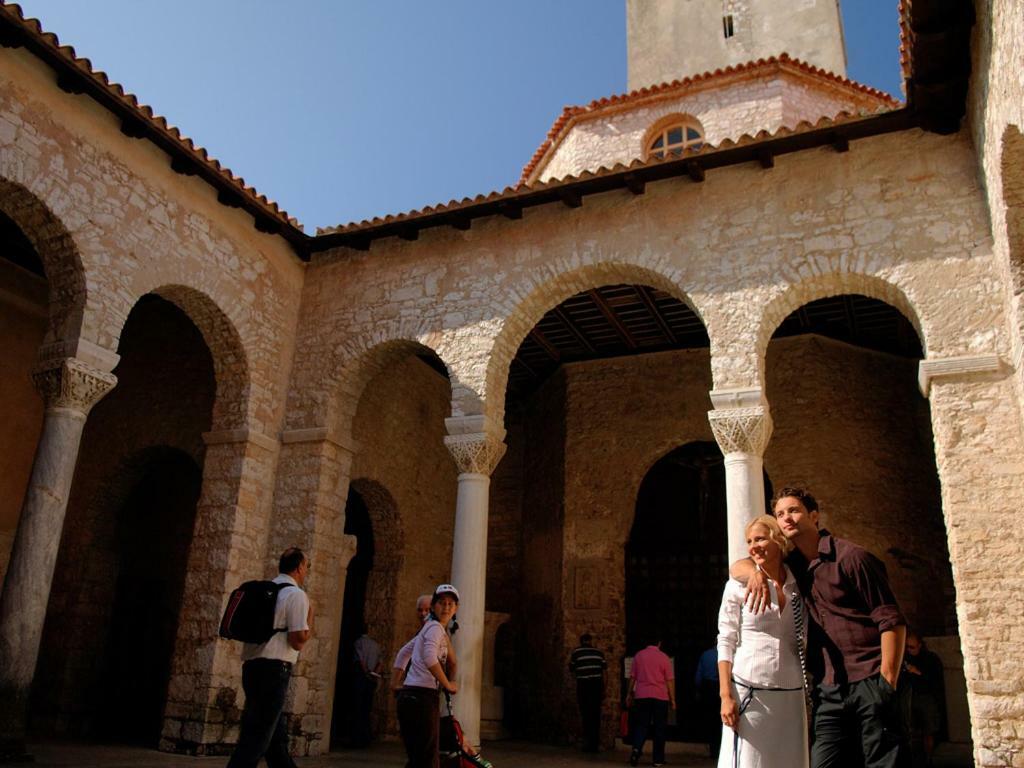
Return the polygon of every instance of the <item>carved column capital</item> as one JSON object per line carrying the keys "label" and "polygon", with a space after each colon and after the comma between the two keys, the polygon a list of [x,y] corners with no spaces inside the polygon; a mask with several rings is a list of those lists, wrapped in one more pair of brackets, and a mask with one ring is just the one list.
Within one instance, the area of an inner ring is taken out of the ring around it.
{"label": "carved column capital", "polygon": [[484,433],[468,433],[470,434],[449,435],[444,438],[445,445],[451,453],[460,474],[472,473],[490,476],[506,450],[506,444],[499,439]]}
{"label": "carved column capital", "polygon": [[117,382],[116,376],[93,367],[74,357],[43,362],[34,369],[32,375],[33,382],[37,390],[43,398],[47,410],[66,409],[87,415],[93,406],[114,388]]}
{"label": "carved column capital", "polygon": [[472,473],[477,474],[490,475],[506,451],[504,442],[505,430],[485,415],[471,415],[446,418],[445,423],[448,434],[444,440],[456,463],[460,474]]}
{"label": "carved column capital", "polygon": [[709,422],[717,442],[723,454],[738,453],[746,453],[762,456],[771,435],[773,425],[767,406],[753,406],[738,408],[716,409],[708,412]]}

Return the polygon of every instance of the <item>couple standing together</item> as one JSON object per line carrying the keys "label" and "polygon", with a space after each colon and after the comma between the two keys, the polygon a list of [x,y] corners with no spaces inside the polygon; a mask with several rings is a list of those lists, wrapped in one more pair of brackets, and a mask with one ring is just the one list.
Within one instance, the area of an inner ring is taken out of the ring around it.
{"label": "couple standing together", "polygon": [[[719,614],[718,654],[723,735],[718,768],[802,768],[823,768],[860,764],[868,768],[897,768],[909,760],[904,711],[908,704],[897,691],[907,626],[891,590],[882,562],[861,547],[818,528],[819,508],[813,496],[801,488],[783,488],[773,503],[774,517],[765,514],[747,524],[746,539],[750,558],[733,563]],[[807,692],[813,695],[812,744],[808,752]]]}

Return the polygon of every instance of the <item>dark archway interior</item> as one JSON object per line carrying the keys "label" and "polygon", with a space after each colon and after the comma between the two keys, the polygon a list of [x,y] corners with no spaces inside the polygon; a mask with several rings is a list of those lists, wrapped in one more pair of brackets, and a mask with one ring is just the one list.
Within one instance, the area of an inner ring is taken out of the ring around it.
{"label": "dark archway interior", "polygon": [[102,663],[103,672],[95,734],[100,740],[125,740],[155,747],[158,742],[185,577],[183,567],[190,545],[201,484],[201,471],[192,459],[179,451],[168,449],[149,452],[139,478],[116,517],[117,577],[112,587],[113,606],[109,624],[109,638]]}
{"label": "dark archway interior", "polygon": [[85,427],[61,542],[33,690],[32,724],[37,735],[58,734],[155,745],[159,737],[178,619],[188,599],[183,590],[200,489],[204,447],[201,435],[210,428],[216,385],[211,354],[199,330],[183,310],[156,295],[140,298],[126,321],[118,349],[117,386],[93,408]]}
{"label": "dark archway interior", "polygon": [[[716,643],[718,606],[728,567],[724,459],[715,442],[694,442],[676,449],[658,461],[645,476],[638,493],[635,518],[626,547],[626,648],[630,656],[660,637],[663,649],[674,661],[679,713],[692,712],[696,705],[693,685],[694,671],[701,653]],[[669,738],[696,742],[701,737],[692,718],[680,717]]]}
{"label": "dark archway interior", "polygon": [[0,258],[5,259],[38,276],[45,277],[43,264],[30,241],[19,227],[7,216],[0,211]]}
{"label": "dark archway interior", "polygon": [[373,568],[375,549],[373,532],[367,504],[358,492],[350,488],[346,504],[344,533],[355,536],[357,541],[356,552],[348,566],[344,592],[331,731],[331,746],[338,746],[351,737],[349,726],[352,720],[354,701],[354,676],[356,672],[353,645],[360,635],[366,622],[366,605],[368,581]]}

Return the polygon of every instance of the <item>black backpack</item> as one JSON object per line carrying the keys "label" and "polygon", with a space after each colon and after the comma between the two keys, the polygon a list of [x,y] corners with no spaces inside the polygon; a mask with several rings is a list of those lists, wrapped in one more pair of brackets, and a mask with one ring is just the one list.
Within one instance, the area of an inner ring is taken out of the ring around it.
{"label": "black backpack", "polygon": [[293,585],[285,583],[277,583],[270,581],[254,580],[243,583],[231,593],[220,624],[219,634],[222,638],[257,644],[265,643],[278,632],[285,630],[274,627],[275,610],[278,594],[282,588]]}

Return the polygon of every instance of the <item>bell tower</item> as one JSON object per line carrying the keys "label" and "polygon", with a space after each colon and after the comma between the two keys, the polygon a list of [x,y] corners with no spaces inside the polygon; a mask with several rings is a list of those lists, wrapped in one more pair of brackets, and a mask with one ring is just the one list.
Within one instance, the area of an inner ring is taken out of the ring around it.
{"label": "bell tower", "polygon": [[628,84],[631,90],[784,53],[836,74],[846,76],[846,59],[839,0],[627,0]]}

